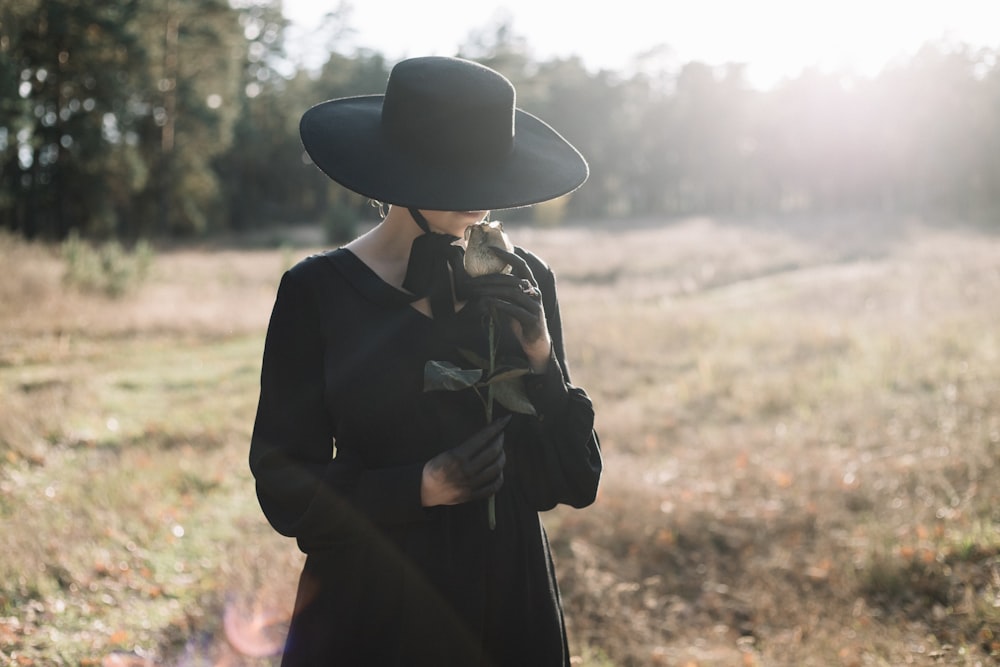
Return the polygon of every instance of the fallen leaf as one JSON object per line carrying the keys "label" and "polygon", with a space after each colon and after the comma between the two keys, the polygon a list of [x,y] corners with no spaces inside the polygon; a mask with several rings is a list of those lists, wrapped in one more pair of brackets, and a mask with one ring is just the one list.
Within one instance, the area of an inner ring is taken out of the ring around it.
{"label": "fallen leaf", "polygon": [[787,488],[791,487],[794,481],[794,477],[789,473],[782,471],[775,471],[772,475],[774,481],[779,488],[787,489]]}
{"label": "fallen leaf", "polygon": [[101,662],[101,667],[152,667],[152,660],[137,655],[126,653],[113,653],[104,657]]}
{"label": "fallen leaf", "polygon": [[676,538],[672,530],[665,528],[660,528],[656,535],[656,541],[659,546],[664,547],[670,547],[674,546],[676,542]]}

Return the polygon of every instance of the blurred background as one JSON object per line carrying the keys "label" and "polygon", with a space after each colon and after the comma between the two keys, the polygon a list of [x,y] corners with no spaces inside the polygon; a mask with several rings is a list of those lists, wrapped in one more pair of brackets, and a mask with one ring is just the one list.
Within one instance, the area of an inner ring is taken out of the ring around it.
{"label": "blurred background", "polygon": [[[945,214],[967,220],[995,220],[1000,194],[1000,90],[995,35],[988,32],[1000,19],[981,3],[835,3],[705,3],[696,9],[626,2],[609,17],[607,7],[562,9],[546,3],[479,10],[448,2],[427,6],[286,2],[132,2],[88,3],[8,0],[2,10],[0,138],[0,227],[27,238],[64,239],[72,229],[85,236],[130,239],[191,237],[222,232],[242,232],[278,224],[319,221],[334,227],[363,212],[366,204],[331,185],[305,160],[297,135],[297,120],[307,106],[332,97],[382,92],[391,64],[408,54],[462,55],[498,68],[516,84],[519,105],[554,125],[587,156],[594,172],[587,186],[550,217],[608,219],[699,214],[742,216],[863,210],[881,214]],[[353,24],[355,13],[366,20],[364,33]]]}
{"label": "blurred background", "polygon": [[979,1],[758,2],[474,3],[445,0],[320,3],[304,0],[3,0],[0,6],[0,616],[0,664],[123,667],[277,666],[303,555],[265,524],[246,462],[267,319],[281,274],[302,257],[348,240],[378,220],[369,202],[336,186],[307,161],[296,131],[303,110],[328,98],[382,92],[392,64],[409,55],[460,55],[497,68],[515,83],[519,106],[552,124],[588,157],[592,177],[577,193],[543,205],[496,213],[515,243],[538,253],[556,270],[572,378],[594,398],[607,469],[597,503],[581,512],[560,507],[544,516],[560,579],[574,666],[995,665],[1000,657],[1000,51],[1000,5]]}

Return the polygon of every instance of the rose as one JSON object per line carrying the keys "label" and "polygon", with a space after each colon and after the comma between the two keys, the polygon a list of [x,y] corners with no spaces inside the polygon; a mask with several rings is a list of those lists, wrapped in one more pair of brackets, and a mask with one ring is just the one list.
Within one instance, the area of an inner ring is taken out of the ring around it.
{"label": "rose", "polygon": [[476,277],[496,273],[510,273],[512,267],[490,250],[491,246],[513,253],[514,247],[504,230],[501,222],[480,222],[467,227],[464,235],[467,245],[464,257],[464,267],[469,276]]}
{"label": "rose", "polygon": [[[500,222],[487,222],[483,221],[467,227],[464,236],[467,243],[463,264],[466,271],[472,278],[495,273],[510,273],[512,267],[490,250],[490,246],[513,252],[513,245],[504,231]],[[491,312],[488,322],[489,340],[489,355],[487,371],[490,377],[495,373],[496,359],[496,312]],[[488,386],[485,407],[487,424],[492,421],[493,403],[495,396],[495,385]],[[495,495],[491,495],[488,500],[488,522],[491,530],[495,528]]]}
{"label": "rose", "polygon": [[[497,312],[492,306],[485,319],[488,335],[488,358],[484,359],[469,350],[458,350],[464,358],[478,367],[471,369],[464,369],[448,362],[428,361],[425,366],[424,390],[456,390],[470,388],[475,390],[483,404],[487,423],[492,423],[494,400],[513,412],[536,414],[523,386],[523,376],[531,371],[525,367],[497,366]],[[494,274],[510,274],[513,268],[494,252],[491,247],[513,254],[514,247],[499,222],[479,222],[467,228],[465,234],[467,244],[463,264],[465,271],[473,278]],[[488,522],[491,530],[495,529],[495,495],[488,498]]]}

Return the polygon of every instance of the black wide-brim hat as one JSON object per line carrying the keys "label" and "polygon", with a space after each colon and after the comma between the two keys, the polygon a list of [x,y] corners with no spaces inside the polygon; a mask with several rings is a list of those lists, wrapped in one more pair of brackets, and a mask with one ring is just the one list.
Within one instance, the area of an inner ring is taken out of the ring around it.
{"label": "black wide-brim hat", "polygon": [[314,163],[334,181],[355,192],[381,202],[418,209],[464,211],[516,208],[552,199],[577,189],[588,177],[588,164],[578,151],[556,131],[540,119],[516,107],[514,86],[503,76],[490,68],[460,58],[422,57],[401,61],[391,70],[385,94],[342,98],[323,102],[307,110],[300,122],[301,141]]}

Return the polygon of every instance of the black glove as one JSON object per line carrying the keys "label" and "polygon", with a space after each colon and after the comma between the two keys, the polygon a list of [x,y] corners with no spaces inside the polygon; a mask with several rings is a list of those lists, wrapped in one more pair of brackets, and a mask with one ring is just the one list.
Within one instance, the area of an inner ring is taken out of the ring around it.
{"label": "black glove", "polygon": [[523,258],[516,254],[491,245],[488,249],[509,264],[513,270],[511,274],[498,273],[466,278],[468,292],[482,300],[482,307],[496,312],[508,319],[518,322],[520,326],[514,330],[523,345],[531,345],[547,334],[545,315],[542,303],[542,296],[532,271]]}
{"label": "black glove", "polygon": [[505,455],[503,445],[503,430],[512,417],[508,415],[489,424],[459,445],[436,456],[424,465],[421,493],[423,506],[454,505],[489,497],[498,491],[503,483],[503,468],[505,464]]}

